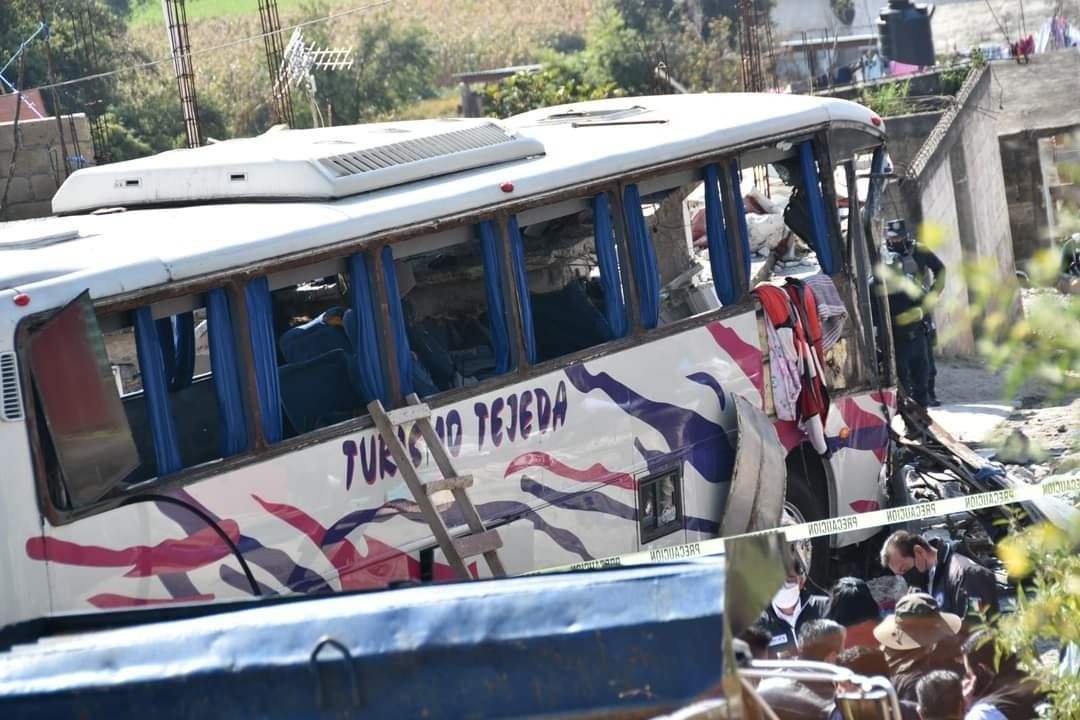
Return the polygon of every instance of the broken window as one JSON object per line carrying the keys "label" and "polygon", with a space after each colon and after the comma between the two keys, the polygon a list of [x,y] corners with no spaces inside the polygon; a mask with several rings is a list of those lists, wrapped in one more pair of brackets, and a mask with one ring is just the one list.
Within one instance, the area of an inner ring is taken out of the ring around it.
{"label": "broken window", "polygon": [[392,246],[402,321],[409,351],[408,383],[422,397],[464,386],[469,386],[506,373],[515,367],[508,320],[499,231],[492,221],[484,221],[474,226],[465,226],[432,235],[409,239]]}
{"label": "broken window", "polygon": [[34,390],[47,441],[47,470],[57,483],[53,483],[54,498],[74,507],[84,507],[98,500],[126,478],[138,463],[138,455],[109,364],[102,335],[88,293],[84,292],[31,334],[29,352]]}
{"label": "broken window", "polygon": [[521,299],[526,350],[531,362],[543,362],[596,346],[627,334],[627,324],[624,297],[624,279],[616,244],[608,195],[602,193],[590,198],[576,199],[527,211],[509,220],[508,229],[518,283],[527,296]]}

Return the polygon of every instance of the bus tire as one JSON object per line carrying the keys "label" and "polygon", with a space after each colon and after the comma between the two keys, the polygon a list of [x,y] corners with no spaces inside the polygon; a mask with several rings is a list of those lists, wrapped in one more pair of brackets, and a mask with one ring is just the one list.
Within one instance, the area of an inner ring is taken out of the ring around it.
{"label": "bus tire", "polygon": [[[790,461],[789,466],[782,524],[799,524],[827,519],[827,504],[824,487],[818,488],[813,487],[810,480],[803,476],[802,472],[794,472],[790,467]],[[829,536],[820,536],[802,542],[797,549],[805,556],[808,550],[810,556],[809,582],[814,592],[828,593],[832,585]]]}

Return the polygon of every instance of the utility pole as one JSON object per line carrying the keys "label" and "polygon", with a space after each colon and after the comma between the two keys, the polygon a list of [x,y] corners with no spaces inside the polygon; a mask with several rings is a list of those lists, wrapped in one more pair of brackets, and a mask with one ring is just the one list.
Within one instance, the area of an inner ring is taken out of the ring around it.
{"label": "utility pole", "polygon": [[[775,71],[775,64],[771,62],[772,48],[771,21],[769,17],[767,3],[761,8],[756,0],[737,0],[737,18],[739,46],[741,61],[741,71],[742,87],[744,92],[763,92],[778,86]],[[760,192],[768,196],[770,192],[766,167],[754,167],[754,183]],[[763,65],[763,55],[769,58],[771,81],[771,88],[766,81],[766,71]]]}
{"label": "utility pole", "polygon": [[165,17],[179,94],[185,131],[189,148],[200,147],[202,138],[199,123],[194,73],[191,61],[185,0],[161,0]]}

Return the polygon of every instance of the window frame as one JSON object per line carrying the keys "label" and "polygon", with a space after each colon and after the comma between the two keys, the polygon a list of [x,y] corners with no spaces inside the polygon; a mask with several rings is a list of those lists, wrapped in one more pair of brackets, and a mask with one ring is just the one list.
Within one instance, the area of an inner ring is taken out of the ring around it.
{"label": "window frame", "polygon": [[[508,247],[506,222],[510,215],[562,201],[608,192],[617,247],[621,257],[629,257],[622,187],[681,172],[699,172],[708,163],[722,164],[773,144],[825,137],[836,123],[826,121],[786,133],[712,150],[566,186],[521,199],[514,199],[418,223],[407,227],[388,229],[222,271],[93,300],[98,317],[147,305],[178,302],[184,297],[222,286],[229,292],[249,437],[248,450],[229,458],[203,463],[162,478],[156,477],[127,487],[77,511],[54,506],[43,467],[42,442],[37,430],[37,412],[26,396],[30,383],[26,340],[30,331],[52,311],[24,316],[16,326],[15,341],[40,510],[52,525],[59,526],[110,510],[146,492],[166,492],[374,427],[368,414],[269,445],[263,436],[254,371],[254,360],[243,288],[247,281],[329,261],[343,261],[350,255],[365,251],[377,259],[386,246],[492,219],[498,232],[504,297],[514,308],[507,313],[515,368],[471,387],[458,388],[433,396],[432,408],[438,408],[563,368],[623,351],[753,310],[760,317],[763,311],[756,300],[745,301],[646,330],[641,325],[636,280],[631,262],[622,274],[629,328],[626,336],[578,352],[531,365],[525,356],[520,310]],[[393,407],[403,405],[397,368],[392,365],[394,349],[385,281],[381,273],[372,270],[377,316],[383,346],[382,359]],[[867,146],[883,146],[884,136],[860,127],[868,137]],[[864,389],[861,385],[848,388],[848,392]]]}
{"label": "window frame", "polygon": [[[659,539],[666,537],[685,528],[683,481],[682,462],[665,469],[651,473],[637,481],[637,520],[640,544],[644,546]],[[676,512],[675,519],[660,525],[658,487],[662,481],[669,477],[673,478],[673,495]],[[650,489],[653,494],[653,509],[657,524],[650,528],[646,527],[644,513],[644,493]]]}

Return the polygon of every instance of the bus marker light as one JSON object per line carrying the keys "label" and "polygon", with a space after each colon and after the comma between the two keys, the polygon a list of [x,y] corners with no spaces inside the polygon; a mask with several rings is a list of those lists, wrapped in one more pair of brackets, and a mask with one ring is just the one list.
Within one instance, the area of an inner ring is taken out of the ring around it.
{"label": "bus marker light", "polygon": [[881,125],[882,121],[880,117],[874,114],[871,118],[871,123],[876,127]]}
{"label": "bus marker light", "polygon": [[14,296],[13,300],[15,305],[20,307],[24,307],[30,304],[30,295],[23,293],[19,293]]}
{"label": "bus marker light", "polygon": [[514,190],[514,186],[512,182],[507,181],[502,183],[500,187],[504,193],[509,193]]}
{"label": "bus marker light", "polygon": [[850,429],[847,427],[843,427],[839,432],[839,438],[842,440],[847,440],[850,435]]}

